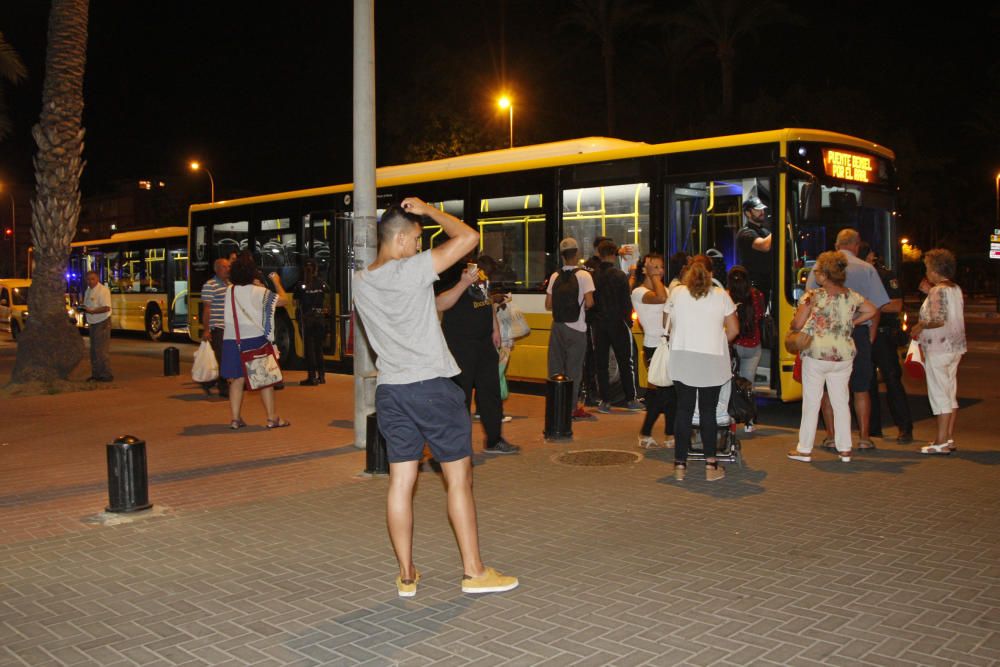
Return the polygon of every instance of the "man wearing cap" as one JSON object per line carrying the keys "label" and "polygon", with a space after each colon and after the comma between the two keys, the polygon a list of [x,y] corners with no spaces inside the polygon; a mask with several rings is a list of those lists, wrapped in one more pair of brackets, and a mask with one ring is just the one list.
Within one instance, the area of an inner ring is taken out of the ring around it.
{"label": "man wearing cap", "polygon": [[772,271],[772,233],[767,225],[766,206],[757,196],[751,196],[743,203],[744,223],[737,236],[737,244],[740,263],[747,269],[752,285],[764,294],[765,302],[769,301]]}
{"label": "man wearing cap", "polygon": [[[579,245],[573,237],[567,237],[561,241],[559,249],[562,259],[562,268],[552,274],[548,282],[545,303],[546,310],[553,311],[553,321],[548,348],[548,377],[560,374],[567,376],[573,381],[572,395],[573,419],[586,419],[592,416],[576,404],[583,377],[584,358],[587,350],[587,334],[586,313],[594,304],[594,282],[590,273],[579,266]],[[577,289],[573,294],[571,288],[575,284]]]}

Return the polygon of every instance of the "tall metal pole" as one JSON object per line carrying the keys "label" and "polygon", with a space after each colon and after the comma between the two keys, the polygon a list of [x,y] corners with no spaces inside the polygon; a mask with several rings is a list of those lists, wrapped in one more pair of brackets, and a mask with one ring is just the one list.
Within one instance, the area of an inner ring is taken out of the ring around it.
{"label": "tall metal pole", "polygon": [[[374,0],[354,0],[353,140],[353,267],[355,271],[363,269],[375,260],[377,250],[375,160],[375,133]],[[355,319],[354,344],[354,416],[355,446],[363,449],[366,445],[366,417],[374,410],[374,390],[376,374],[370,349],[360,320]]]}
{"label": "tall metal pole", "polygon": [[207,167],[202,166],[202,168],[208,176],[210,180],[210,191],[211,203],[215,203],[215,187],[213,175]]}
{"label": "tall metal pole", "polygon": [[509,148],[514,148],[513,127],[513,102],[509,106]]}
{"label": "tall metal pole", "polygon": [[17,275],[16,267],[17,263],[16,258],[16,224],[15,201],[12,190],[7,192],[11,202],[11,225],[12,237],[11,241],[12,245],[12,272],[11,277],[16,279]]}

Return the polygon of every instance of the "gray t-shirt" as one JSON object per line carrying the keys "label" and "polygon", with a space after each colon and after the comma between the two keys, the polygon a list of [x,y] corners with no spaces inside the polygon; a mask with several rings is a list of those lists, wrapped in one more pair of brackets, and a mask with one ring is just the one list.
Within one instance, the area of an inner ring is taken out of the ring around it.
{"label": "gray t-shirt", "polygon": [[451,377],[461,372],[450,351],[442,332],[436,309],[433,285],[438,277],[434,270],[431,252],[427,251],[405,259],[390,261],[374,270],[363,269],[355,273],[353,288],[354,303],[361,317],[371,346],[377,354],[376,365],[379,372],[376,384],[407,384],[440,377]]}

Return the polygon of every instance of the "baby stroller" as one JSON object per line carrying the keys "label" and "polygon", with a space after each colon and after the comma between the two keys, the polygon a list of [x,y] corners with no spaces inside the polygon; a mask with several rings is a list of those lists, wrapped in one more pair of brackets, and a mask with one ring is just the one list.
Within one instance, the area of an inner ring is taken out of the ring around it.
{"label": "baby stroller", "polygon": [[[743,460],[740,441],[737,435],[737,422],[745,423],[756,419],[756,412],[753,397],[753,385],[734,371],[732,378],[722,386],[714,417],[718,428],[716,457],[718,461],[734,463],[743,468]],[[693,430],[688,460],[704,462],[705,458],[699,427],[701,421],[697,403],[692,421]]]}

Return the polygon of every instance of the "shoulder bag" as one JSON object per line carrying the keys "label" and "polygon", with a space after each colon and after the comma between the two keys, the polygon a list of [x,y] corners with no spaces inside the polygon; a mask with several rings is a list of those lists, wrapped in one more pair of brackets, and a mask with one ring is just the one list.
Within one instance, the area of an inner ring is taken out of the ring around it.
{"label": "shoulder bag", "polygon": [[282,382],[282,375],[272,343],[268,341],[261,347],[251,350],[242,350],[235,296],[235,285],[231,289],[231,297],[236,341],[240,354],[241,364],[248,389],[257,390],[269,387]]}

